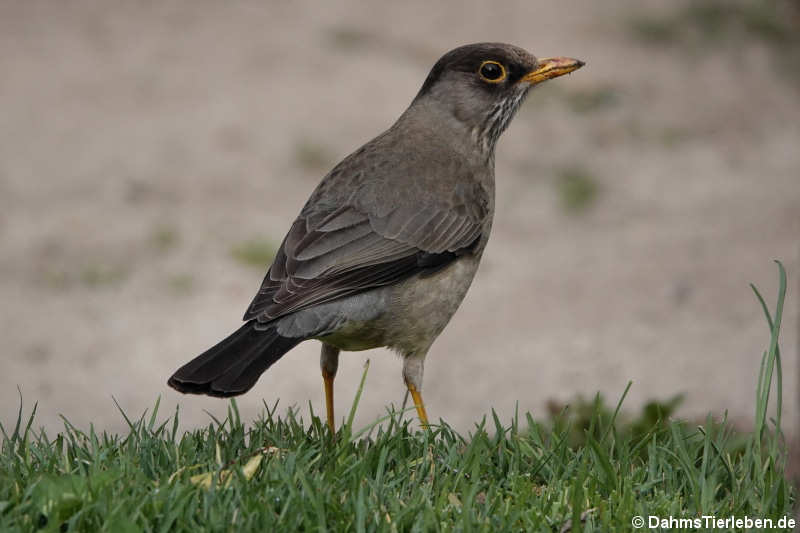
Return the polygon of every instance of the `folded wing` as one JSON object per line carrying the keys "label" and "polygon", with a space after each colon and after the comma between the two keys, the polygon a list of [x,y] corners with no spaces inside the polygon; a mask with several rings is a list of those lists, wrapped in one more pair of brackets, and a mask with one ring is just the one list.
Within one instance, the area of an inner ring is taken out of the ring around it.
{"label": "folded wing", "polygon": [[461,255],[470,251],[480,237],[484,222],[468,210],[432,205],[400,206],[387,210],[380,215],[369,215],[354,205],[344,205],[324,213],[302,214],[295,222],[282,243],[259,291],[244,316],[245,321],[254,318],[263,323],[306,307],[394,283],[415,274],[429,272],[442,268]]}

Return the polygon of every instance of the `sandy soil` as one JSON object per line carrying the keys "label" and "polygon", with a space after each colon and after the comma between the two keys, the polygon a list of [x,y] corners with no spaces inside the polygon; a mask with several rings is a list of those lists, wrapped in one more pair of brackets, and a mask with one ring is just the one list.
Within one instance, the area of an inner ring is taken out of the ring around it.
{"label": "sandy soil", "polygon": [[[501,142],[497,155],[498,213],[484,263],[463,306],[429,355],[424,392],[430,414],[465,430],[493,407],[506,419],[516,406],[545,417],[546,403],[601,392],[613,402],[633,380],[627,408],[684,391],[683,416],[729,413],[735,420],[750,420],[759,358],[768,341],[767,328],[747,283],[754,282],[774,302],[777,258],[784,260],[796,287],[800,274],[800,95],[796,81],[778,69],[772,47],[754,38],[696,45],[647,45],[631,35],[632,17],[673,10],[673,2],[473,2],[339,3],[101,2],[0,2],[0,336],[2,343],[0,422],[14,422],[20,386],[27,409],[39,401],[38,422],[51,430],[60,427],[59,413],[78,425],[119,430],[125,426],[111,396],[130,414],[142,413],[160,394],[166,412],[180,404],[183,423],[193,427],[225,412],[226,402],[179,395],[164,385],[172,370],[234,329],[267,267],[251,268],[232,257],[231,248],[254,237],[279,242],[309,193],[330,165],[388,126],[407,106],[433,62],[446,50],[469,41],[498,40],[518,44],[540,55],[569,55],[586,60],[589,66],[534,93]],[[276,364],[239,403],[245,417],[252,418],[267,402],[324,412],[317,344],[309,341]],[[373,360],[358,420],[364,424],[404,397],[399,361],[385,351],[345,354],[337,381],[338,416],[345,416],[366,358]],[[581,213],[572,213],[559,202],[558,176],[574,168],[598,184],[597,200]],[[797,290],[789,295],[783,341],[786,396],[797,398]],[[796,401],[786,407],[789,426],[796,427]]]}

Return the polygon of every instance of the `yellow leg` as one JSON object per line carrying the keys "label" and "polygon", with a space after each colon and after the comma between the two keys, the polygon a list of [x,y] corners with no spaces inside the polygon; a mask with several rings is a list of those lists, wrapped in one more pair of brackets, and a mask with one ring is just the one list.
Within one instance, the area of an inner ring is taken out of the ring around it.
{"label": "yellow leg", "polygon": [[330,374],[323,368],[322,372],[324,384],[326,404],[327,423],[332,435],[335,434],[334,413],[334,391],[333,386],[335,374]]}
{"label": "yellow leg", "polygon": [[411,384],[407,384],[408,389],[411,394],[415,406],[422,426],[424,429],[428,429],[429,424],[426,412],[422,398],[421,393],[417,390],[415,386]]}

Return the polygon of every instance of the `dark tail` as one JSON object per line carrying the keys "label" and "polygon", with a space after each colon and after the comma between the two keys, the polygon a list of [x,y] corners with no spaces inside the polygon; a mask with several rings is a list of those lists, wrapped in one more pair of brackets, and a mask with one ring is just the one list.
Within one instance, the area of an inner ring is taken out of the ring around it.
{"label": "dark tail", "polygon": [[254,386],[260,375],[292,348],[305,339],[301,337],[295,338],[281,337],[273,326],[262,330],[255,329],[255,321],[251,320],[228,337],[177,370],[168,380],[168,385],[183,393],[203,394],[219,397],[228,397],[243,394]]}

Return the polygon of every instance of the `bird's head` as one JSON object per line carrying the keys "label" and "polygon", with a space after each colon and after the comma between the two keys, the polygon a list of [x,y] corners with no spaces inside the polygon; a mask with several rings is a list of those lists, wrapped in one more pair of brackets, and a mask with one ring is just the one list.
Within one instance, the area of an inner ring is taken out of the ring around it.
{"label": "bird's head", "polygon": [[415,103],[431,105],[442,110],[467,127],[473,138],[486,148],[493,148],[499,136],[506,128],[530,89],[543,81],[569,73],[583,66],[583,61],[564,57],[538,59],[523,49],[512,45],[500,43],[479,43],[459,47],[447,53],[439,59],[432,69],[415,99]]}

